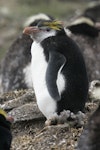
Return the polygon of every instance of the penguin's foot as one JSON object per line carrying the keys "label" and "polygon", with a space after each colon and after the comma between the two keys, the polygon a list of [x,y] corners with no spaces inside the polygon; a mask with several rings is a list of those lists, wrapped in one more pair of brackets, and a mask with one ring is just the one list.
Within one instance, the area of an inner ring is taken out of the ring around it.
{"label": "penguin's foot", "polygon": [[80,126],[84,125],[84,121],[83,121],[85,117],[85,114],[83,112],[79,111],[75,114],[69,110],[65,110],[61,112],[60,115],[58,115],[56,114],[46,121],[45,124],[46,126],[55,125],[59,124],[70,123],[74,126],[80,127]]}
{"label": "penguin's foot", "polygon": [[51,118],[47,119],[45,123],[46,126],[55,125],[59,124],[58,123],[59,116],[56,114],[54,114]]}
{"label": "penguin's foot", "polygon": [[61,112],[59,116],[59,123],[62,124],[70,122],[72,125],[79,127],[83,125],[84,125],[84,121],[85,115],[83,112],[79,111],[75,114],[76,113],[74,113],[69,110],[65,110]]}

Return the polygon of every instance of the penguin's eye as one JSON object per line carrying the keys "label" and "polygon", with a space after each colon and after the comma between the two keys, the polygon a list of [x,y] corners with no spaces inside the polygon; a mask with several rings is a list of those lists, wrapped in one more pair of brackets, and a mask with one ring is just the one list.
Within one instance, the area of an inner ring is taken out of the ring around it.
{"label": "penguin's eye", "polygon": [[39,27],[40,30],[43,30],[49,32],[51,29],[48,27]]}

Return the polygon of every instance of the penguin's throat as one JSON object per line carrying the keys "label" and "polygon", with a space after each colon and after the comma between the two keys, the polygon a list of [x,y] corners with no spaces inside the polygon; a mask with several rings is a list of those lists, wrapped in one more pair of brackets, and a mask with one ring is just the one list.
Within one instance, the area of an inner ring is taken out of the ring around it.
{"label": "penguin's throat", "polygon": [[31,34],[31,38],[35,41],[39,43],[43,41],[45,39],[49,37],[55,36],[56,35],[56,31],[53,30],[49,32],[45,31],[43,31],[36,33],[32,35]]}

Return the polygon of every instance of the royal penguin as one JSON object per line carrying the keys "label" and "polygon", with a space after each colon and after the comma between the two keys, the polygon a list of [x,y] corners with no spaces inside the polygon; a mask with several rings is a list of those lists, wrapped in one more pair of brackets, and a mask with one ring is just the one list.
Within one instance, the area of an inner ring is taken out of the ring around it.
{"label": "royal penguin", "polygon": [[93,19],[87,16],[82,15],[82,16],[79,17],[69,25],[65,28],[70,30],[68,31],[72,31],[70,32],[76,35],[85,35],[92,38],[95,38],[99,36],[100,29],[97,27],[97,25]]}
{"label": "royal penguin", "polygon": [[39,22],[37,26],[30,27],[26,27],[22,33],[30,35],[34,42],[33,43],[31,47],[31,53],[32,57],[31,62],[31,66],[32,80],[38,106],[40,110],[44,115],[47,119],[46,123],[47,125],[51,125],[53,121],[54,118],[59,117],[61,113],[65,110],[70,110],[71,112],[76,113],[79,111],[84,111],[85,102],[86,102],[88,91],[88,79],[84,59],[81,53],[79,48],[76,44],[71,38],[66,35],[65,31],[61,22],[53,20],[54,21],[47,21],[43,20]]}
{"label": "royal penguin", "polygon": [[0,108],[0,150],[10,150],[11,146],[12,138],[12,134],[10,129],[11,127],[11,123],[13,122],[13,118],[9,116],[7,116],[6,112]]}
{"label": "royal penguin", "polygon": [[68,25],[67,28],[68,29],[74,34],[77,35],[77,34],[80,35],[85,35],[89,37],[95,38],[99,36],[100,28],[100,4],[96,4],[96,5],[91,6],[93,7],[89,7],[85,10],[84,11],[84,12]]}
{"label": "royal penguin", "polygon": [[[32,83],[30,70],[31,56],[31,45],[33,41],[32,40],[29,35],[21,34],[14,40],[14,41],[9,48],[1,62],[0,71],[0,92],[6,92],[14,90],[27,89],[34,87],[32,85]],[[36,25],[40,20],[44,19],[45,20],[49,20],[54,18],[48,15],[43,13],[38,13],[40,14],[35,14],[27,19],[26,20],[24,24],[24,25],[31,26]]]}

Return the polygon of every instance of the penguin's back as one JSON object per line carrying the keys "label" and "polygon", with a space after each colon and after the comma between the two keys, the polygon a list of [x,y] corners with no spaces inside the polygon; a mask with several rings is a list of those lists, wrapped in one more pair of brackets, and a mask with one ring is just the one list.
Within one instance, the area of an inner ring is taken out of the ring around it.
{"label": "penguin's back", "polygon": [[45,58],[48,62],[49,58],[49,52],[51,51],[55,51],[61,53],[66,58],[66,62],[61,71],[61,73],[64,77],[65,81],[65,88],[61,94],[61,100],[57,102],[57,112],[59,113],[63,110],[71,110],[72,112],[76,112],[80,110],[82,111],[84,107],[87,98],[88,88],[88,81],[86,69],[84,59],[80,51],[80,50],[74,41],[65,35],[61,34],[63,35],[51,37],[46,39],[42,42],[42,46],[44,47]]}

